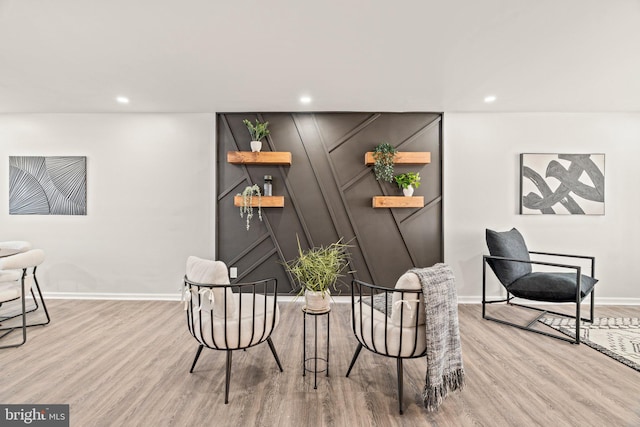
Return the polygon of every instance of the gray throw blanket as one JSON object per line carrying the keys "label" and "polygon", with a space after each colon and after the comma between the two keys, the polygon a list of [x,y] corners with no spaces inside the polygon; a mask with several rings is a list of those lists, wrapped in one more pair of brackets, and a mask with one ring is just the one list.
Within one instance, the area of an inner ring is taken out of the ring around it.
{"label": "gray throw blanket", "polygon": [[432,267],[424,268],[416,268],[409,270],[417,275],[422,287],[426,313],[426,332],[427,362],[426,383],[423,392],[423,398],[425,406],[428,411],[436,411],[450,391],[460,390],[464,387],[465,379],[461,350],[457,306],[457,298],[454,275],[449,266],[440,262]]}

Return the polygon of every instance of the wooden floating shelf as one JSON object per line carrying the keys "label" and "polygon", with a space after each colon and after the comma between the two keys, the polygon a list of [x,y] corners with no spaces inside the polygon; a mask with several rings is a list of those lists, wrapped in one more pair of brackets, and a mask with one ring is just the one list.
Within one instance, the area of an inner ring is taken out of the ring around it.
{"label": "wooden floating shelf", "polygon": [[291,165],[292,159],[291,152],[261,152],[239,151],[229,151],[227,154],[227,162],[233,164],[251,164],[274,165]]}
{"label": "wooden floating shelf", "polygon": [[[280,208],[284,207],[284,196],[261,196],[261,208],[270,207]],[[243,196],[234,196],[234,206],[239,207],[243,205]],[[251,206],[258,207],[258,198],[254,196],[252,200]]]}
{"label": "wooden floating shelf", "polygon": [[414,196],[410,197],[402,196],[374,196],[372,202],[372,208],[420,208],[424,207],[424,196]]}
{"label": "wooden floating shelf", "polygon": [[[394,158],[394,164],[427,164],[431,162],[431,152],[397,152]],[[375,161],[373,156],[373,152],[365,152],[365,165],[373,165]]]}

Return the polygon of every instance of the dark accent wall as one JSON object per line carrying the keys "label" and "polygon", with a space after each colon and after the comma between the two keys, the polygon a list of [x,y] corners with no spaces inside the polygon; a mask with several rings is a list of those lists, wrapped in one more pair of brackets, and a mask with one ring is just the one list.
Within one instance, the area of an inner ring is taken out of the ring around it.
{"label": "dark accent wall", "polygon": [[[238,282],[270,277],[278,278],[281,292],[288,293],[294,286],[280,262],[296,257],[297,251],[297,235],[303,248],[329,244],[343,237],[345,241],[351,241],[352,267],[356,272],[344,280],[348,283],[352,277],[391,288],[399,276],[413,266],[424,267],[443,261],[442,233],[442,136],[441,113],[233,113],[217,115],[217,257],[229,266],[238,267]],[[395,165],[396,173],[419,170],[422,184],[413,195],[424,195],[426,205],[422,208],[372,209],[372,197],[376,195],[402,195],[396,185],[376,181],[372,166],[364,166],[364,155],[381,142],[388,142],[401,151],[431,151],[431,163],[426,165]],[[242,119],[269,121],[270,134],[263,143],[262,151],[291,151],[292,166],[236,165],[226,163],[227,151],[250,151],[250,137]],[[273,195],[285,195],[285,208],[263,208],[263,222],[255,214],[248,232],[237,208],[233,204],[233,197],[247,186],[255,183],[262,187],[264,175],[273,175]],[[340,287],[344,295],[349,288],[344,285]]]}

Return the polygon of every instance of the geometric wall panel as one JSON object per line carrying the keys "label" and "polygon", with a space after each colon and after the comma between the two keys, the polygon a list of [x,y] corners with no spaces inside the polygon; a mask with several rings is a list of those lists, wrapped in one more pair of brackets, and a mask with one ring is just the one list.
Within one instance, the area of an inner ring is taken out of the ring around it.
{"label": "geometric wall panel", "polygon": [[9,213],[13,215],[86,215],[86,157],[80,156],[9,156]]}
{"label": "geometric wall panel", "polygon": [[[392,288],[399,276],[411,267],[426,267],[443,261],[442,230],[442,132],[441,113],[354,113],[226,113],[217,115],[217,187],[216,256],[230,267],[238,267],[238,281],[277,277],[282,293],[290,293],[295,286],[281,263],[297,256],[297,238],[303,249],[327,245],[340,239],[351,242],[351,267],[356,272],[343,280],[348,283],[354,278]],[[424,208],[372,209],[372,197],[377,196],[401,196],[402,192],[395,184],[376,181],[372,166],[365,165],[364,154],[383,141],[402,151],[431,152],[431,163],[415,165],[395,165],[395,173],[420,172],[422,185],[413,194],[424,197]],[[270,133],[263,142],[262,151],[291,152],[291,166],[232,164],[227,162],[227,151],[250,151],[250,137],[243,119],[268,121]],[[262,223],[255,214],[248,231],[232,198],[248,185],[263,185],[265,175],[272,176],[273,196],[284,196],[284,208],[262,208]],[[340,285],[343,296],[349,294],[349,286]]]}

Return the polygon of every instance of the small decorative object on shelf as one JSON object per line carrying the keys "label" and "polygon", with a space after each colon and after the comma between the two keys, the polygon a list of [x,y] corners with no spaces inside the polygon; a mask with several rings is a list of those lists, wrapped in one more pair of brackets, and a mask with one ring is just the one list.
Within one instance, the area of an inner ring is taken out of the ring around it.
{"label": "small decorative object on shelf", "polygon": [[255,125],[248,120],[246,118],[243,122],[247,128],[249,132],[252,139],[251,144],[250,142],[252,152],[260,152],[262,146],[262,142],[261,140],[269,134],[268,126],[269,122],[261,122],[256,119]]}
{"label": "small decorative object on shelf", "polygon": [[265,175],[264,178],[264,186],[263,190],[264,196],[272,196],[272,176],[270,175]]}
{"label": "small decorative object on shelf", "polygon": [[403,191],[404,196],[409,197],[413,195],[414,189],[417,189],[420,185],[420,179],[419,172],[407,172],[395,176],[395,180],[398,185]]}
{"label": "small decorative object on shelf", "polygon": [[384,142],[377,145],[373,151],[374,163],[374,172],[377,180],[380,181],[393,182],[394,172],[394,158],[397,152],[397,150],[390,144]]}
{"label": "small decorative object on shelf", "polygon": [[330,288],[336,291],[336,284],[339,278],[343,276],[342,272],[349,264],[350,256],[347,250],[351,245],[342,242],[342,238],[326,247],[321,246],[302,251],[299,239],[297,237],[299,252],[297,258],[283,263],[286,269],[300,285],[299,296],[305,295],[306,309],[310,311],[321,312],[329,309],[330,295]]}
{"label": "small decorative object on shelf", "polygon": [[237,196],[241,196],[243,201],[242,205],[240,207],[240,217],[243,218],[246,214],[246,228],[248,232],[250,226],[250,222],[254,215],[253,200],[254,194],[258,199],[258,216],[260,221],[262,221],[261,208],[261,194],[259,186],[255,183],[254,185],[245,187],[242,193],[238,193]]}

